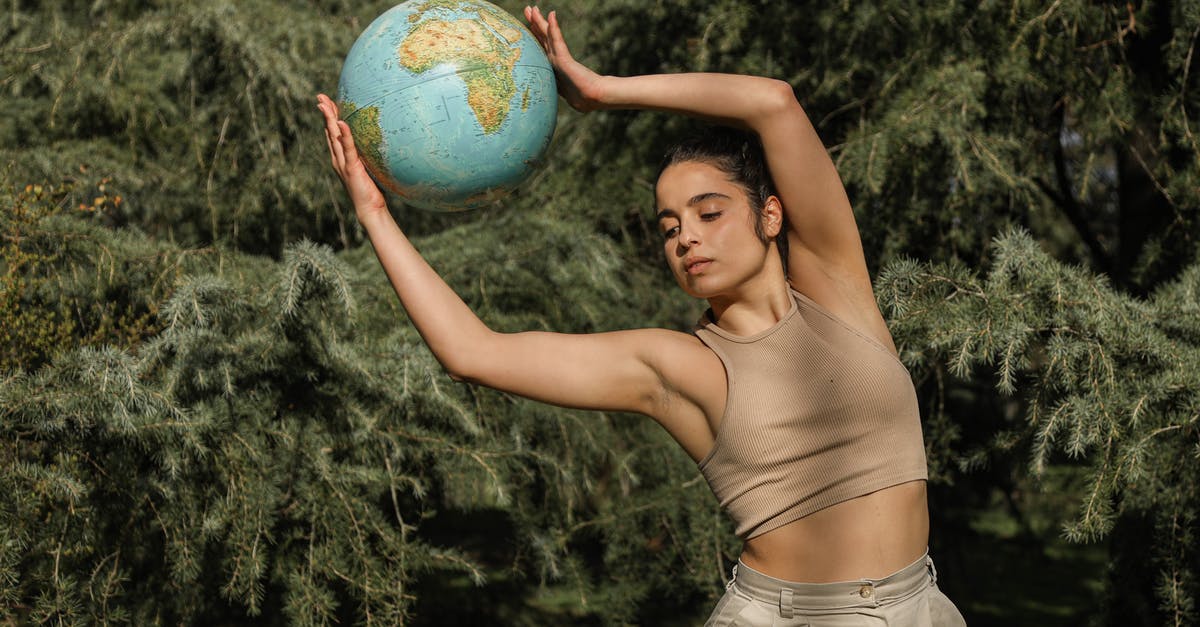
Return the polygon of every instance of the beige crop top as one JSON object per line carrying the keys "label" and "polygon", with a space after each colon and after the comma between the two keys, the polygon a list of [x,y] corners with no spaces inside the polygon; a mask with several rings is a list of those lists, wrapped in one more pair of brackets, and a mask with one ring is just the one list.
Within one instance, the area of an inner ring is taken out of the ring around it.
{"label": "beige crop top", "polygon": [[712,450],[697,464],[721,505],[734,519],[737,535],[747,540],[834,504],[900,483],[928,478],[917,399],[911,377],[900,361],[877,341],[857,331],[799,292],[792,290],[792,308],[774,327],[749,337],[734,336],[703,317],[694,332],[719,357],[727,372],[728,397]]}

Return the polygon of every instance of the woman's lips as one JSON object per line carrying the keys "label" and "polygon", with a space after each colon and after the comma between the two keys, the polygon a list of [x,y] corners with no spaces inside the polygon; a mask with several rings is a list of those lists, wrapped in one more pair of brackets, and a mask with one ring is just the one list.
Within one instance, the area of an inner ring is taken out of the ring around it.
{"label": "woman's lips", "polygon": [[710,259],[704,258],[698,258],[686,262],[685,266],[686,272],[690,275],[698,275],[705,271],[712,262]]}

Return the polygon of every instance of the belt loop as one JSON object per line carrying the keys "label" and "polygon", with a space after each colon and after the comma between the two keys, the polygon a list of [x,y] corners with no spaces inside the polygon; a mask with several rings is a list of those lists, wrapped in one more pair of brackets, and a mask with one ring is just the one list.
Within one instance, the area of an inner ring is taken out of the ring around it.
{"label": "belt loop", "polygon": [[931,577],[931,584],[936,586],[937,580],[937,574],[936,567],[931,557],[927,555],[926,558],[926,565]]}
{"label": "belt loop", "polygon": [[736,580],[737,570],[737,564],[735,563],[731,570],[731,576],[730,580],[726,583],[726,590],[729,590],[734,584]]}
{"label": "belt loop", "polygon": [[793,591],[790,589],[782,589],[780,595],[780,613],[783,618],[793,618],[793,608],[792,603]]}

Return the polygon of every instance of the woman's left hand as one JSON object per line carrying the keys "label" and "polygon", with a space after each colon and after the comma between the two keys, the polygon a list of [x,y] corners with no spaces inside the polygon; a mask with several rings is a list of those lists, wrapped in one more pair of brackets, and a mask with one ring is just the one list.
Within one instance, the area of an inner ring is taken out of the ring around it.
{"label": "woman's left hand", "polygon": [[335,171],[341,179],[360,219],[368,215],[387,212],[387,206],[383,195],[369,175],[363,162],[360,158],[348,125],[340,119],[337,105],[326,95],[318,94],[318,107],[324,116],[326,137],[332,165]]}
{"label": "woman's left hand", "polygon": [[603,107],[601,85],[603,77],[577,61],[572,56],[567,46],[558,23],[555,11],[551,11],[547,16],[543,16],[539,8],[526,6],[524,13],[532,33],[542,46],[556,74],[559,94],[576,110],[583,112],[599,109]]}

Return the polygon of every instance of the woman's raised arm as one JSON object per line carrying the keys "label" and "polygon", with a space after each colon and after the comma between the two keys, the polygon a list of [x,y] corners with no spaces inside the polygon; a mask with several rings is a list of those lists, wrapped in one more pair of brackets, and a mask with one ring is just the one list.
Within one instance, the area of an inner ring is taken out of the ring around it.
{"label": "woman's raised arm", "polygon": [[337,105],[322,94],[317,103],[325,118],[325,129],[333,166],[342,180],[386,274],[419,333],[450,376],[562,406],[638,412],[656,417],[678,438],[680,425],[671,425],[661,409],[671,391],[664,385],[663,360],[687,363],[677,355],[693,351],[688,335],[649,329],[580,335],[534,332],[510,334],[497,333],[487,327],[421,256],[389,214],[384,198],[367,173],[357,153],[348,125],[338,119]]}
{"label": "woman's raised arm", "polygon": [[601,76],[575,61],[565,42],[554,11],[544,16],[537,8],[526,8],[525,15],[535,36],[539,39],[556,69],[562,95],[578,110],[629,108],[647,109],[679,113],[753,131],[760,137],[775,186],[789,224],[789,278],[797,285],[811,283],[818,285],[829,278],[870,296],[870,284],[859,234],[847,195],[834,164],[790,86],[785,81],[753,76],[707,73],[661,74],[629,77]]}

